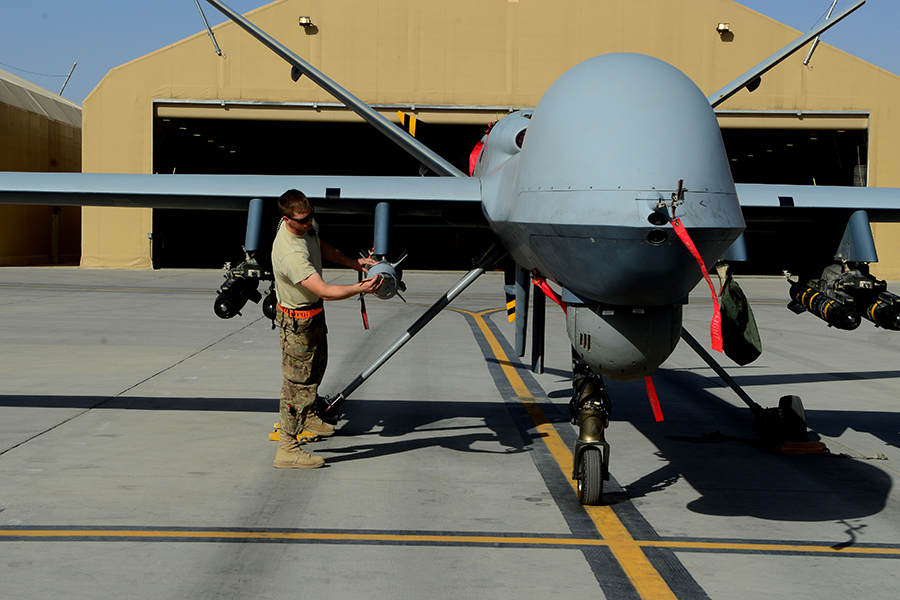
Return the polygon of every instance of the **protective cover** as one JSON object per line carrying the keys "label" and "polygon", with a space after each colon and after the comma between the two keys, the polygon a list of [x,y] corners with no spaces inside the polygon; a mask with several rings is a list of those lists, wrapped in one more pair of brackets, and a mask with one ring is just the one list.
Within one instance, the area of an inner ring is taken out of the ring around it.
{"label": "protective cover", "polygon": [[728,276],[722,286],[720,305],[722,320],[723,352],[737,364],[742,366],[753,362],[762,354],[762,343],[753,314],[746,297],[739,285],[732,277]]}

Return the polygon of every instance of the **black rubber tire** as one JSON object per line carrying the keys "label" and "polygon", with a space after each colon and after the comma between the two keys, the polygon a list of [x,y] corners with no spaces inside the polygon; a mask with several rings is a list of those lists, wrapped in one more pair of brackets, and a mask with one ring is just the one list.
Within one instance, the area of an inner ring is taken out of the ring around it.
{"label": "black rubber tire", "polygon": [[603,486],[602,459],[602,452],[599,448],[593,447],[588,447],[582,452],[579,467],[579,473],[581,476],[578,481],[577,492],[579,502],[583,505],[598,505],[602,497]]}

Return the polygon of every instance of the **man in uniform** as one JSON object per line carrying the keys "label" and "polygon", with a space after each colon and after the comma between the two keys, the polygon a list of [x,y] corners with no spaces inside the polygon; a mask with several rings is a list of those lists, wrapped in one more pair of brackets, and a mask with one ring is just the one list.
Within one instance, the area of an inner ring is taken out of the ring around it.
{"label": "man in uniform", "polygon": [[297,190],[288,190],[278,199],[283,221],[273,244],[272,260],[278,306],[275,319],[280,327],[283,380],[280,403],[280,440],[274,463],[275,468],[315,468],[324,465],[324,459],[306,452],[300,448],[296,436],[304,429],[322,437],[333,435],[334,427],[318,418],[312,409],[327,364],[327,331],[322,300],[338,300],[376,291],[382,283],[382,277],[367,279],[352,285],[330,285],[322,279],[322,258],[363,272],[366,266],[377,264],[372,258],[351,259],[318,237],[318,225],[313,221],[314,210],[303,193]]}

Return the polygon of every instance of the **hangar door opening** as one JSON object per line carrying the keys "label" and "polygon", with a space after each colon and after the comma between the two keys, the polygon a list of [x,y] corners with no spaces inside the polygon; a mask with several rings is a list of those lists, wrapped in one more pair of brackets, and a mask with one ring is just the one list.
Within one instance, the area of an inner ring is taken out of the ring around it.
{"label": "hangar door opening", "polygon": [[[794,113],[777,115],[755,114],[719,116],[723,139],[735,183],[748,183],[817,186],[865,186],[867,182],[868,144],[868,114],[830,113],[826,115],[806,115],[799,117]],[[840,210],[830,215],[818,210],[814,215],[800,211],[744,209],[749,263],[735,265],[739,274],[779,275],[784,269],[794,272],[819,271],[833,259],[849,215]]]}
{"label": "hangar door opening", "polygon": [[865,186],[868,145],[867,130],[785,130],[723,129],[722,134],[735,183],[753,183],[825,186]]}
{"label": "hangar door opening", "polygon": [[[157,173],[206,174],[419,176],[420,163],[367,123],[325,120],[269,120],[238,118],[203,118],[162,114],[157,111],[154,121],[153,171]],[[153,212],[152,257],[154,268],[221,268],[226,261],[241,262],[247,213],[228,211],[157,210]],[[471,267],[471,258],[490,246],[491,235],[488,230],[454,228],[439,220],[407,223],[397,220],[392,242],[395,251],[408,250],[409,258],[403,263],[406,268],[433,269],[467,269]],[[485,126],[468,124],[430,124],[416,132],[419,139],[466,173],[469,153],[484,133]],[[372,219],[362,216],[319,215],[317,220],[323,228],[323,238],[350,255],[372,246]]]}

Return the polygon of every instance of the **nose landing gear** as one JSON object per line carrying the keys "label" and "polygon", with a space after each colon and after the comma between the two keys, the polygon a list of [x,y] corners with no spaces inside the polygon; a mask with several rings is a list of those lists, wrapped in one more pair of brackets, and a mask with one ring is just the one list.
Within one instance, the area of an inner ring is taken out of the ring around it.
{"label": "nose landing gear", "polygon": [[605,439],[605,430],[609,423],[611,404],[601,377],[592,372],[586,365],[576,365],[574,369],[573,382],[574,393],[569,405],[570,413],[579,430],[579,436],[575,443],[573,455],[573,479],[577,481],[577,494],[579,502],[583,505],[594,505],[599,503],[602,497],[603,482],[609,479],[609,444]]}

